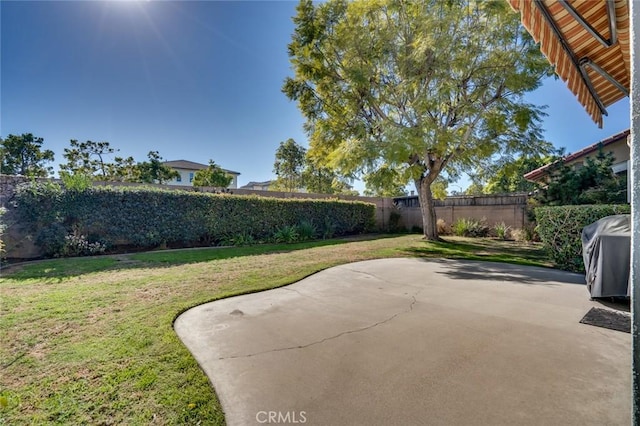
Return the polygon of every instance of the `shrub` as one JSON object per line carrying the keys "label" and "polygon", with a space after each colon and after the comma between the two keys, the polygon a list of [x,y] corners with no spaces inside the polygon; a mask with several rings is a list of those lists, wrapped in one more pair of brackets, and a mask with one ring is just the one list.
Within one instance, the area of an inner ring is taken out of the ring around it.
{"label": "shrub", "polygon": [[478,220],[471,218],[461,218],[456,221],[453,225],[452,229],[453,233],[457,236],[472,237],[487,237],[490,228],[486,225],[485,220]]}
{"label": "shrub", "polygon": [[267,240],[280,228],[305,221],[311,223],[323,223],[322,233],[325,237],[366,232],[374,221],[375,205],[354,201],[288,199],[188,192],[134,187],[91,187],[81,191],[63,189],[59,185],[32,183],[17,188],[14,203],[17,214],[29,235],[33,236],[48,257],[61,252],[67,236],[76,228],[82,235],[91,236],[91,241],[99,241],[116,251],[121,247],[151,248],[163,245],[188,247],[196,245],[221,243],[225,239],[250,236],[255,240]]}
{"label": "shrub", "polygon": [[523,228],[519,229],[515,229],[511,231],[511,236],[515,241],[524,242],[529,242],[540,241],[539,235],[537,233],[534,226],[528,225]]}
{"label": "shrub", "polygon": [[55,253],[64,257],[73,256],[87,256],[101,254],[106,250],[106,245],[98,241],[90,242],[88,241],[86,236],[82,235],[78,230],[74,230],[71,234],[65,236],[65,241],[60,253]]}
{"label": "shrub", "polygon": [[503,222],[499,223],[496,223],[493,228],[495,232],[497,238],[504,240],[508,239],[510,236],[511,227],[508,226]]}
{"label": "shrub", "polygon": [[299,236],[295,226],[284,226],[276,231],[274,234],[274,238],[275,242],[280,243],[293,243],[297,241]]}
{"label": "shrub", "polygon": [[404,230],[402,226],[401,225],[401,221],[402,217],[400,213],[396,211],[391,211],[389,217],[388,231],[391,232],[395,233],[396,232],[400,232]]}
{"label": "shrub", "polygon": [[82,191],[92,186],[92,180],[91,176],[85,174],[79,173],[70,174],[70,173],[62,171],[60,173],[60,177],[63,183],[65,189],[69,190]]}
{"label": "shrub", "polygon": [[581,232],[584,227],[606,216],[630,213],[630,205],[576,205],[574,206],[540,207],[535,209],[537,224],[537,231],[548,255],[557,266],[563,269],[579,272],[585,272],[582,257]]}
{"label": "shrub", "polygon": [[329,239],[334,237],[336,232],[336,227],[333,223],[331,219],[329,217],[325,217],[323,222],[322,231],[322,238],[325,239]]}
{"label": "shrub", "polygon": [[244,231],[236,235],[224,240],[226,245],[243,246],[253,245],[257,242],[255,238],[248,232]]}
{"label": "shrub", "polygon": [[302,220],[296,228],[297,233],[300,241],[304,241],[311,240],[315,238],[317,233],[317,229],[313,223],[307,220]]}
{"label": "shrub", "polygon": [[2,259],[4,255],[5,250],[4,247],[4,231],[5,231],[7,227],[3,217],[6,213],[6,209],[4,207],[0,207],[0,259]]}
{"label": "shrub", "polygon": [[439,235],[450,235],[452,231],[450,225],[446,223],[447,222],[442,219],[437,219],[437,231]]}
{"label": "shrub", "polygon": [[66,243],[65,237],[67,236],[67,231],[61,223],[54,223],[43,227],[36,233],[35,244],[43,250],[43,255],[47,257],[57,257],[62,254]]}

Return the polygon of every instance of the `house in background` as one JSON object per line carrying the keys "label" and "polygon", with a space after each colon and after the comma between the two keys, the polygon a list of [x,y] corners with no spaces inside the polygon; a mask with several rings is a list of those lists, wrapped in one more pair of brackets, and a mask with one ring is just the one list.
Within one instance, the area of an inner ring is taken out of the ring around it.
{"label": "house in background", "polygon": [[[166,184],[182,186],[193,186],[193,180],[196,172],[199,170],[207,169],[208,165],[185,160],[176,160],[174,161],[169,161],[163,162],[163,164],[177,171],[180,175],[179,177],[171,180]],[[222,169],[233,178],[230,184],[227,188],[232,189],[237,189],[237,179],[240,174],[241,173],[229,170]]]}
{"label": "house in background", "polygon": [[245,185],[241,187],[239,188],[241,189],[258,190],[264,191],[268,191],[273,181],[269,180],[270,181],[259,182],[251,181]]}
{"label": "house in background", "polygon": [[[577,168],[581,167],[584,163],[587,157],[596,157],[601,147],[604,153],[613,153],[614,162],[611,168],[615,174],[625,178],[627,182],[627,198],[630,199],[630,177],[629,172],[630,148],[627,142],[631,130],[628,129],[588,146],[574,153],[568,155],[563,158],[565,165]],[[551,174],[555,162],[541,167],[525,174],[524,178],[533,182],[546,182]]]}

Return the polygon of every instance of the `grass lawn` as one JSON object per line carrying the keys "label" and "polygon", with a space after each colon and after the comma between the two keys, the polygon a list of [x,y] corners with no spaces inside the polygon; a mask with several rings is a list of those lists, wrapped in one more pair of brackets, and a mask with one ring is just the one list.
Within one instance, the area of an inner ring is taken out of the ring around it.
{"label": "grass lawn", "polygon": [[481,259],[544,266],[549,266],[538,246],[484,239],[446,238],[447,242],[427,243],[414,234],[401,236],[321,241],[289,245],[266,245],[236,248],[209,248],[43,261],[20,265],[4,271],[0,280],[0,424],[224,424],[224,415],[207,378],[173,331],[172,322],[184,310],[202,303],[233,295],[272,288],[291,283],[320,270],[343,263],[385,257],[443,257]]}

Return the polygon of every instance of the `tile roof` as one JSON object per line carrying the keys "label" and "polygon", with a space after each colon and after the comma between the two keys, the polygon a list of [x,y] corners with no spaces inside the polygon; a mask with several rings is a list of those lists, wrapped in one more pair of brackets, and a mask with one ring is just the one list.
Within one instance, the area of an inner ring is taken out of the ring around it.
{"label": "tile roof", "polygon": [[[580,150],[563,157],[564,164],[570,162],[578,158],[583,157],[598,150],[600,147],[604,147],[611,144],[627,138],[630,133],[630,128],[586,147]],[[531,181],[536,181],[547,173],[549,168],[558,163],[560,160],[546,165],[529,172],[524,175],[524,178]]]}

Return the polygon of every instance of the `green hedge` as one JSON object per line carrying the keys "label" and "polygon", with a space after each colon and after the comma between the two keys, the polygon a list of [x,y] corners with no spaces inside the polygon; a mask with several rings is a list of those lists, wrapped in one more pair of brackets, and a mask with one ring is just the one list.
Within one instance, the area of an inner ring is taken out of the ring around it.
{"label": "green hedge", "polygon": [[584,266],[582,256],[581,231],[584,227],[606,216],[630,213],[630,205],[570,205],[572,206],[541,207],[535,208],[537,231],[546,251],[555,264],[562,269],[579,272],[584,272]]}
{"label": "green hedge", "polygon": [[374,223],[375,205],[366,203],[334,200],[284,199],[250,196],[243,196],[125,187],[93,187],[82,190],[66,190],[53,183],[31,183],[18,187],[14,202],[22,222],[26,224],[36,242],[48,256],[60,253],[66,237],[75,232],[86,236],[90,242],[99,241],[107,247],[130,246],[143,249],[157,247],[161,245],[180,246],[214,245],[240,234],[250,235],[257,240],[268,240],[278,229],[305,221],[313,223],[321,233],[329,226],[333,235],[344,235],[365,232]]}

